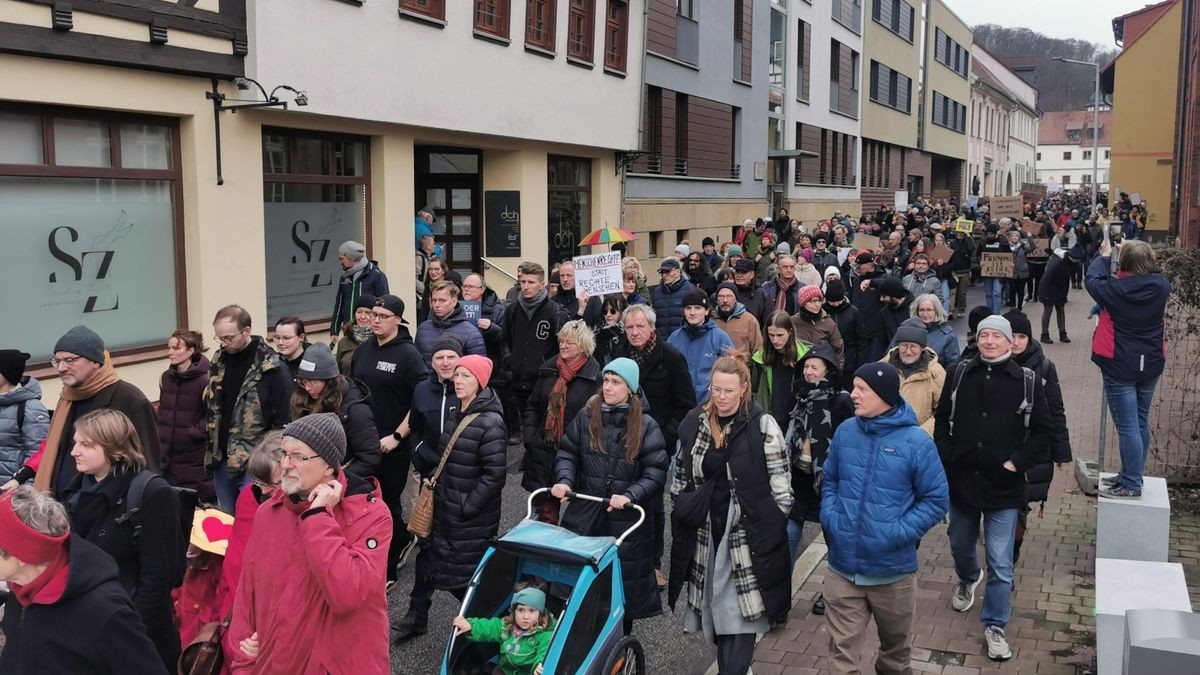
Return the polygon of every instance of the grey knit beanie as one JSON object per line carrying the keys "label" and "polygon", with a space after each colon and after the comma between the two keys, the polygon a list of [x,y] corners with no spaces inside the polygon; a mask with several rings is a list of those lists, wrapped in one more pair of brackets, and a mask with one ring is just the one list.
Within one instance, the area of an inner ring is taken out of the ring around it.
{"label": "grey knit beanie", "polygon": [[57,342],[54,347],[54,352],[68,352],[88,359],[99,364],[103,364],[105,359],[105,346],[103,340],[93,331],[84,325],[77,325],[66,332]]}
{"label": "grey knit beanie", "polygon": [[987,317],[980,321],[977,328],[976,335],[987,329],[995,330],[1002,333],[1010,344],[1013,340],[1013,333],[1011,325],[1007,319],[1000,315],[993,315]]}
{"label": "grey knit beanie", "polygon": [[326,380],[336,378],[340,373],[337,362],[328,345],[322,342],[314,342],[304,352],[294,377],[298,379],[315,380]]}
{"label": "grey knit beanie", "polygon": [[292,422],[285,426],[283,433],[285,437],[292,437],[306,444],[331,467],[340,467],[346,455],[346,435],[338,415],[331,413],[318,413],[308,415]]}

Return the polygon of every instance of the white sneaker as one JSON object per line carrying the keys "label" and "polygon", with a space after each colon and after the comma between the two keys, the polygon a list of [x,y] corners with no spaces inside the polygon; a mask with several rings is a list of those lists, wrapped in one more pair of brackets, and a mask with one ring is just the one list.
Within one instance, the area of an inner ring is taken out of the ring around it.
{"label": "white sneaker", "polygon": [[974,593],[977,587],[983,578],[983,574],[981,570],[977,579],[972,582],[960,582],[956,584],[951,604],[953,609],[959,612],[966,612],[973,606],[974,600]]}
{"label": "white sneaker", "polygon": [[1003,628],[996,626],[987,626],[984,631],[984,636],[987,647],[989,659],[1001,661],[1011,658],[1012,653]]}

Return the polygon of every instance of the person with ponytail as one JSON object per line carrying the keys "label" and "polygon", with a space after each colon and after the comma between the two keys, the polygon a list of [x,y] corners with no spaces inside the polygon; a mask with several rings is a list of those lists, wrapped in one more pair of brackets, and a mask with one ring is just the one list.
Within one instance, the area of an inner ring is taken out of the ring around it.
{"label": "person with ponytail", "polygon": [[673,533],[668,600],[672,608],[682,592],[685,596],[684,630],[700,632],[717,646],[717,667],[722,675],[737,675],[749,672],[757,637],[786,620],[791,606],[791,568],[788,551],[787,522],[792,503],[791,476],[783,434],[776,420],[751,399],[751,377],[744,351],[718,358],[711,371],[708,401],[690,411],[680,425],[680,452],[671,482]]}
{"label": "person with ponytail", "polygon": [[[650,516],[652,504],[664,491],[669,460],[663,435],[656,422],[644,409],[638,393],[640,369],[630,358],[617,358],[604,367],[600,393],[592,396],[568,427],[558,450],[555,467],[556,481],[551,494],[567,503],[561,521],[562,526],[583,535],[620,537],[639,517],[630,504],[641,505]],[[619,549],[626,602],[625,607],[626,633],[632,628],[632,620],[656,616],[662,611],[653,561],[654,547],[653,529],[647,523],[633,531]],[[568,490],[610,499],[608,509],[594,502],[566,500]]]}

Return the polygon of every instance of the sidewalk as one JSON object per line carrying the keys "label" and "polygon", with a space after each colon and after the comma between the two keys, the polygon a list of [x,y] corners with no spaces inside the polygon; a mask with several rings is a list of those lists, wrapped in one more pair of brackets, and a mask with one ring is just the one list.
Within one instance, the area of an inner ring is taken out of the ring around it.
{"label": "sidewalk", "polygon": [[[926,535],[919,550],[918,595],[912,654],[914,672],[963,675],[994,671],[1072,675],[1095,672],[1094,568],[1096,501],[1080,492],[1071,470],[1057,471],[1042,517],[1035,508],[1030,515],[1021,555],[1014,574],[1013,614],[1007,632],[1014,657],[1005,663],[987,659],[979,616],[983,588],[977,589],[975,606],[964,614],[949,607],[955,579],[945,524],[937,525]],[[1046,345],[1045,351],[1058,367],[1075,457],[1096,457],[1101,389],[1099,372],[1090,361],[1091,324],[1085,317],[1090,304],[1084,291],[1073,291],[1067,307],[1071,344]],[[829,635],[822,617],[811,615],[811,605],[829,572],[823,560],[800,589],[789,623],[763,637],[755,652],[754,675],[805,675],[828,672]],[[862,669],[871,673],[878,646],[874,622],[869,627]],[[1041,304],[1031,303],[1024,308],[1037,330],[1040,320]]]}

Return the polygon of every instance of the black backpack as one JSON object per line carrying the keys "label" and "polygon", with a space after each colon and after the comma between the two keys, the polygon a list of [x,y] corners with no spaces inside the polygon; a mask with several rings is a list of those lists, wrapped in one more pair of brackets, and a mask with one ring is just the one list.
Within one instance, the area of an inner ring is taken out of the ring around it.
{"label": "black backpack", "polygon": [[[1039,375],[1029,368],[1022,366],[1024,389],[1024,394],[1022,402],[1015,413],[1023,415],[1024,429],[1024,440],[1028,440],[1030,432],[1030,422],[1034,401],[1034,392],[1035,384]],[[969,360],[959,361],[955,369],[950,393],[951,403],[951,409],[949,419],[950,431],[952,435],[955,419],[956,395],[962,379],[969,364]]]}
{"label": "black backpack", "polygon": [[156,479],[166,485],[176,500],[179,508],[179,538],[176,544],[177,552],[172,561],[170,588],[176,588],[182,584],[186,567],[186,557],[195,510],[199,502],[198,495],[194,489],[172,486],[161,476],[147,469],[142,469],[131,482],[126,497],[126,511],[115,519],[118,524],[131,522],[134,530],[134,541],[137,546],[143,522],[142,499],[149,484]]}

